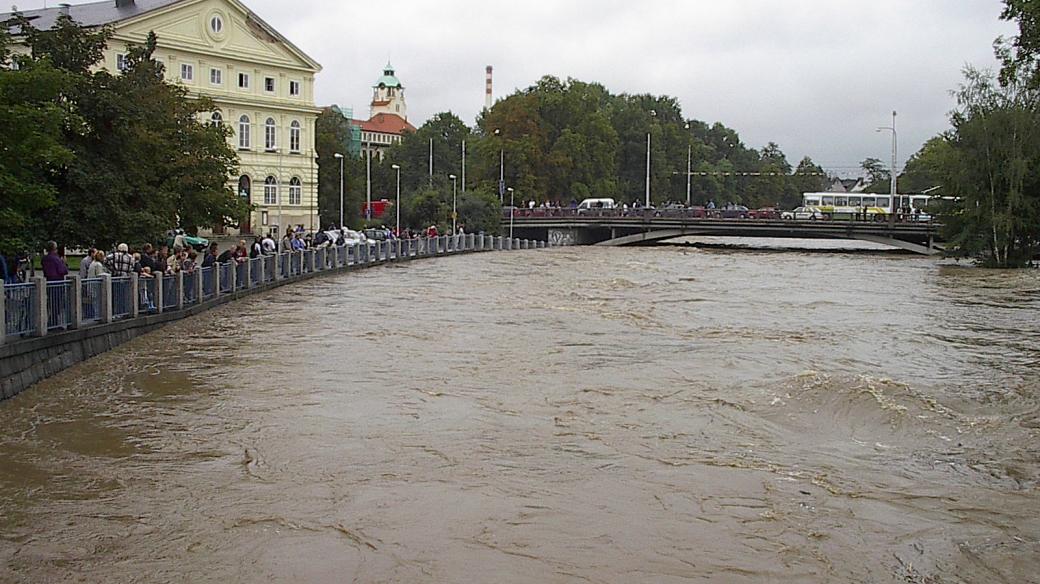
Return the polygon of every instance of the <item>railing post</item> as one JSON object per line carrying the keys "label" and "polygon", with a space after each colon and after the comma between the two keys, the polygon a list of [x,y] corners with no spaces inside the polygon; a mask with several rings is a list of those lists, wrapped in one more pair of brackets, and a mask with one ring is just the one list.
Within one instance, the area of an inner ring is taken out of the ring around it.
{"label": "railing post", "polygon": [[284,256],[284,252],[280,253],[276,252],[274,255],[274,281],[279,281],[283,278],[282,267],[282,257]]}
{"label": "railing post", "polygon": [[213,271],[214,293],[214,299],[218,298],[221,293],[221,264],[215,261],[212,266]]}
{"label": "railing post", "polygon": [[266,257],[262,254],[258,256],[259,260],[257,263],[258,269],[258,277],[256,278],[257,286],[262,286],[266,281],[265,277],[266,263]]}
{"label": "railing post", "polygon": [[243,269],[245,280],[245,288],[252,288],[252,280],[251,276],[252,266],[252,261],[247,256],[246,260],[243,265],[245,266],[244,271]]}
{"label": "railing post", "polygon": [[5,284],[0,281],[0,347],[5,343],[6,335],[6,325],[7,319],[5,309],[6,291],[4,288]]}
{"label": "railing post", "polygon": [[316,250],[311,249],[309,253],[305,255],[307,262],[307,271],[310,273],[315,271],[316,265]]}
{"label": "railing post", "polygon": [[[139,275],[135,272],[131,272],[129,286],[131,301],[129,318],[137,318],[140,313],[140,299],[139,288],[140,282]],[[109,298],[111,298],[111,279],[108,275],[108,279],[102,283],[102,292],[103,296],[106,283],[109,289]]]}
{"label": "railing post", "polygon": [[[101,274],[101,308],[100,321],[104,323],[111,323],[113,319],[113,306],[112,279],[110,274]],[[135,309],[131,316],[136,316],[137,298],[135,297],[133,305]],[[132,274],[132,284],[136,283],[136,278],[137,274]]]}
{"label": "railing post", "polygon": [[177,310],[183,310],[185,297],[183,271],[178,271],[175,276],[175,289],[177,304],[176,303]]}
{"label": "railing post", "polygon": [[237,287],[237,263],[234,259],[228,262],[229,270],[228,269],[229,277],[229,287],[230,293],[234,293]]}
{"label": "railing post", "polygon": [[78,274],[68,275],[69,288],[68,301],[70,305],[68,329],[77,329],[81,327],[82,323],[82,293],[81,280]]}
{"label": "railing post", "polygon": [[157,313],[161,314],[164,309],[164,280],[165,276],[161,271],[152,278],[155,280],[155,298],[154,302],[156,306]]}
{"label": "railing post", "polygon": [[36,301],[36,311],[32,316],[36,325],[36,336],[45,336],[47,332],[48,322],[48,315],[46,281],[42,276],[35,276],[33,280],[34,287],[33,291]]}

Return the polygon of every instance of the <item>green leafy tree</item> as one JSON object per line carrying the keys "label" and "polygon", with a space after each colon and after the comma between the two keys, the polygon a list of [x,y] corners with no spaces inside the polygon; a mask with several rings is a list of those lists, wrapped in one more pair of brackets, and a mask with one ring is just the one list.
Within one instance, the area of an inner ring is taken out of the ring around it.
{"label": "green leafy tree", "polygon": [[54,182],[62,167],[72,159],[72,153],[65,145],[62,132],[67,120],[64,109],[59,105],[61,95],[66,89],[66,76],[48,62],[12,56],[8,49],[9,37],[4,29],[0,29],[0,127],[5,128],[0,134],[0,200],[5,201],[0,208],[0,253],[41,248],[43,234],[34,228],[37,219],[47,213],[53,213],[57,194]]}
{"label": "green leafy tree", "polygon": [[953,129],[947,138],[948,147],[933,146],[931,154],[935,158],[947,194],[959,199],[957,211],[947,217],[945,227],[951,250],[975,257],[984,265],[995,267],[1016,267],[1028,264],[1036,253],[1040,242],[1040,139],[1040,105],[1036,92],[1028,88],[1029,79],[1008,79],[1005,85],[998,85],[991,75],[969,67],[965,73],[965,82],[957,93],[958,108],[952,115]]}
{"label": "green leafy tree", "polygon": [[225,126],[199,124],[199,117],[208,119],[214,105],[207,99],[189,99],[184,89],[165,83],[163,65],[152,58],[157,44],[155,34],[149,34],[144,45],[127,47],[127,69],[117,76],[94,68],[111,36],[110,29],[87,30],[63,15],[49,31],[37,31],[24,19],[18,23],[34,63],[49,63],[66,77],[62,92],[53,103],[64,110],[63,142],[72,155],[52,179],[58,213],[45,214],[39,222],[40,234],[74,246],[110,246],[122,240],[133,243],[158,239],[165,230],[178,225],[193,233],[201,226],[233,224],[250,209],[229,187],[227,178],[237,170],[237,156],[227,143],[228,130]]}
{"label": "green leafy tree", "polygon": [[318,157],[318,207],[321,226],[340,225],[340,160],[334,156],[338,153],[343,155],[343,217],[347,226],[356,229],[362,226],[362,210],[366,195],[365,161],[363,157],[351,156],[348,152],[348,144],[351,138],[351,129],[349,120],[340,113],[330,108],[325,108],[316,120],[316,129],[315,144]]}

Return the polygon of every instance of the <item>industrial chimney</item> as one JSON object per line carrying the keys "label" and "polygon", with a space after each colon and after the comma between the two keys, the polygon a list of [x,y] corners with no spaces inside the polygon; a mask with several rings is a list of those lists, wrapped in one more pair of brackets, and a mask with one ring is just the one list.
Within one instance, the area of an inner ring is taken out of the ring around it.
{"label": "industrial chimney", "polygon": [[493,68],[490,64],[486,68],[486,96],[485,109],[490,110],[493,104],[492,97],[492,78]]}

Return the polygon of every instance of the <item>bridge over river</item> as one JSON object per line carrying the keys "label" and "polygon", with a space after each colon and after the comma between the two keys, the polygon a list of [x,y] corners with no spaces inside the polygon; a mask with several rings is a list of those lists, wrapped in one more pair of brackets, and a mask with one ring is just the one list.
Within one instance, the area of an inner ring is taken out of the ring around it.
{"label": "bridge over river", "polygon": [[517,209],[515,217],[503,219],[504,232],[511,225],[516,237],[544,239],[559,245],[598,245],[613,246],[649,244],[689,236],[745,237],[857,240],[887,245],[925,255],[935,255],[943,251],[939,235],[940,224],[932,221],[885,221],[795,220],[740,218],[715,218],[684,216],[659,216],[648,214],[579,214],[569,209],[551,210],[547,213],[536,214],[539,210],[530,211]]}

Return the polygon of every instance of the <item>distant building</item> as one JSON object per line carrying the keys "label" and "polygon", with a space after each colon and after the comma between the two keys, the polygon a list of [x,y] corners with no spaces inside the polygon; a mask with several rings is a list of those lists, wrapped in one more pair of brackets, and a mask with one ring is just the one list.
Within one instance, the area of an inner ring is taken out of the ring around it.
{"label": "distant building", "polygon": [[328,110],[341,116],[348,121],[350,132],[343,146],[345,153],[356,157],[360,156],[362,150],[361,129],[361,123],[357,120],[353,119],[353,108],[341,108],[337,105],[331,105]]}
{"label": "distant building", "polygon": [[367,121],[353,120],[360,129],[361,151],[381,160],[389,147],[399,142],[406,133],[414,132],[416,128],[407,121],[407,106],[405,98],[404,87],[396,76],[392,65],[387,63],[382,75],[373,86],[373,97],[370,106],[370,117]]}
{"label": "distant building", "polygon": [[865,182],[863,178],[857,178],[853,179],[835,179],[826,192],[843,193],[859,193],[864,192],[869,185]]}
{"label": "distant building", "polygon": [[[216,108],[200,116],[202,122],[228,125],[232,131],[229,142],[239,155],[239,174],[229,178],[229,185],[256,208],[241,224],[241,233],[258,233],[283,229],[290,224],[318,227],[315,122],[320,110],[314,103],[314,77],[321,69],[320,65],[237,0],[106,0],[27,11],[22,13],[37,29],[49,30],[62,13],[86,27],[112,26],[114,34],[99,66],[115,73],[124,69],[127,44],[144,45],[149,32],[156,32],[158,46],[153,57],[165,66],[166,81],[183,86],[192,95],[210,97]],[[0,22],[8,20],[11,14],[0,14]]]}

